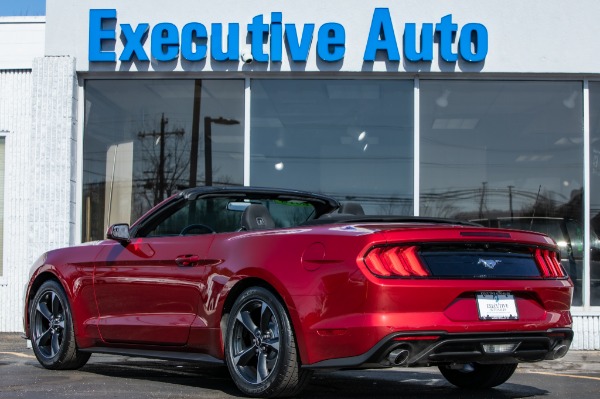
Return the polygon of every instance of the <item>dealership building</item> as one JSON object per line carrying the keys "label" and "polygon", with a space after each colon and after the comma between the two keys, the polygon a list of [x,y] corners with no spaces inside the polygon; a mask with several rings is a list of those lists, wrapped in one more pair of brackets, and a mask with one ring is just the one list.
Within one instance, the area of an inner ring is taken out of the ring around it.
{"label": "dealership building", "polygon": [[199,185],[246,185],[300,189],[332,195],[341,201],[360,202],[367,213],[427,216],[472,220],[489,226],[528,229],[550,234],[559,244],[564,265],[576,285],[573,301],[574,349],[600,350],[600,26],[600,2],[594,0],[464,1],[377,1],[345,0],[288,2],[224,0],[217,2],[191,0],[97,1],[47,0],[46,17],[0,17],[0,331],[22,331],[22,297],[31,263],[46,250],[102,239],[108,225],[118,222],[133,223],[142,213],[178,190]]}

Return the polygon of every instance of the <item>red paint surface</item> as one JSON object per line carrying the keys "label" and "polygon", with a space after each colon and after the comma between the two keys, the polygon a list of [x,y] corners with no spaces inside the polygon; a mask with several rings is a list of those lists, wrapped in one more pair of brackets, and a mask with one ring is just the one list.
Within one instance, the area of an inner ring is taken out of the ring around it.
{"label": "red paint surface", "polygon": [[[553,249],[544,236],[535,233],[511,232],[508,236],[460,235],[466,231],[473,233],[489,231],[481,228],[431,225],[399,225],[369,224],[357,226],[327,225],[256,232],[240,232],[181,237],[145,238],[136,239],[126,245],[108,239],[97,244],[50,251],[43,265],[33,271],[29,291],[36,280],[51,274],[62,283],[71,302],[78,344],[82,348],[101,345],[126,344],[142,348],[164,345],[173,349],[203,352],[222,358],[221,325],[225,302],[230,294],[237,293],[236,286],[249,280],[268,286],[281,298],[290,315],[303,365],[328,359],[355,356],[365,353],[384,337],[395,332],[443,331],[448,332],[492,332],[545,331],[551,328],[571,327],[569,308],[573,286],[568,279],[495,280],[490,279],[450,280],[424,278],[382,279],[369,272],[362,258],[373,245],[389,243],[452,242],[474,241],[519,243]],[[520,317],[518,321],[482,321],[478,318],[475,300],[476,291],[509,291],[514,294]],[[193,257],[187,266],[175,261],[182,256]]]}

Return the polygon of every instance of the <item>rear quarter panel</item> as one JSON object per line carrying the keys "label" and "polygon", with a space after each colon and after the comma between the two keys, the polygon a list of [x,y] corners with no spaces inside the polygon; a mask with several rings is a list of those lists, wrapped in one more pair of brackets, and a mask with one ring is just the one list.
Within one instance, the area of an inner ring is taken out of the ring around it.
{"label": "rear quarter panel", "polygon": [[[227,277],[223,292],[227,292],[246,278],[259,278],[274,288],[286,304],[295,332],[303,365],[330,358],[354,356],[364,353],[388,334],[399,331],[424,331],[441,330],[449,332],[536,331],[558,326],[570,326],[569,302],[573,290],[570,280],[532,280],[527,282],[499,280],[387,279],[377,278],[366,269],[361,257],[372,245],[389,242],[484,241],[502,240],[549,247],[553,245],[545,236],[528,233],[514,233],[509,238],[461,236],[461,231],[480,232],[485,230],[475,228],[455,227],[441,228],[405,227],[391,230],[389,226],[340,226],[331,225],[302,229],[288,229],[238,234],[214,242],[209,256],[224,259],[214,272]],[[475,292],[491,290],[517,292],[517,299],[524,309],[528,309],[528,316],[519,322],[483,322],[478,319],[474,299]],[[225,294],[220,300],[216,314],[221,316]],[[218,320],[214,319],[209,325],[218,325]]]}
{"label": "rear quarter panel", "polygon": [[[224,260],[209,273],[224,277],[228,281],[222,285],[224,294],[219,297],[216,312],[207,315],[209,325],[218,326],[227,294],[238,284],[249,278],[259,279],[271,286],[281,298],[287,308],[297,339],[301,357],[304,363],[311,362],[305,337],[309,336],[314,324],[324,319],[343,313],[361,313],[367,294],[366,280],[363,274],[356,266],[356,256],[370,239],[371,230],[358,230],[338,231],[330,228],[318,227],[301,229],[287,229],[226,235],[215,239],[209,253],[210,258]],[[207,310],[211,300],[207,295],[200,307]]]}

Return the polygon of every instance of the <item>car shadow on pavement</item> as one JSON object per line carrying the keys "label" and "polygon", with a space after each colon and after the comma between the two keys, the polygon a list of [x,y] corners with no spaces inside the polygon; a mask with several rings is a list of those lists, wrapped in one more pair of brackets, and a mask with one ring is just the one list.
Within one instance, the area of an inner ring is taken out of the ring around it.
{"label": "car shadow on pavement", "polygon": [[[363,370],[326,372],[320,371],[315,373],[308,384],[297,398],[362,398],[372,396],[379,398],[423,398],[478,399],[513,399],[525,397],[538,397],[547,395],[548,391],[525,385],[506,383],[495,389],[483,390],[467,390],[457,388],[445,381],[439,372],[433,369],[413,371],[409,369],[387,369],[383,370]],[[196,388],[209,391],[219,391],[228,396],[235,397],[243,397],[236,388],[225,367],[219,367],[167,361],[155,361],[136,358],[126,358],[126,361],[113,362],[105,361],[89,363],[80,371],[104,376],[156,382]]]}
{"label": "car shadow on pavement", "polygon": [[176,362],[147,360],[136,358],[127,358],[126,361],[112,362],[96,362],[85,365],[80,371],[109,377],[125,378],[137,380],[142,380],[200,388],[207,390],[217,390],[232,396],[242,396],[235,386],[229,375],[227,368],[223,366],[211,366]]}

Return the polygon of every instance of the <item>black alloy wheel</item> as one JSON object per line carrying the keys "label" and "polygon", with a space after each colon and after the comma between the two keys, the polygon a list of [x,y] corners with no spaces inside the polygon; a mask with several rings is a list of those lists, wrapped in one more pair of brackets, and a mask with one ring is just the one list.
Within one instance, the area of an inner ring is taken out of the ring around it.
{"label": "black alloy wheel", "polygon": [[49,369],[76,369],[82,367],[90,357],[90,353],[84,353],[77,350],[74,333],[71,313],[68,301],[63,289],[56,281],[50,280],[42,284],[30,304],[30,336],[34,353],[42,366]]}
{"label": "black alloy wheel", "polygon": [[300,369],[295,340],[291,325],[285,309],[277,298],[269,291],[260,287],[253,287],[243,292],[234,304],[227,325],[225,349],[226,362],[231,375],[238,388],[246,395],[257,397],[291,396],[297,394],[308,380],[310,375],[310,371]]}

